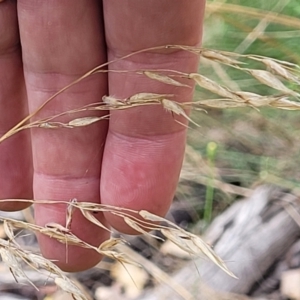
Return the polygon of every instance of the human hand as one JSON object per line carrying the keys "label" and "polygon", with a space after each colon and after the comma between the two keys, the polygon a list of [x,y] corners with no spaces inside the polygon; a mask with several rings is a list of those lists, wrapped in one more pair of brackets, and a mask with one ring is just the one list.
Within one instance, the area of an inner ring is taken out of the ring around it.
{"label": "human hand", "polygon": [[[56,92],[96,66],[136,51],[162,45],[200,45],[205,0],[76,0],[48,0],[5,0],[0,7],[0,136],[41,105]],[[0,144],[0,199],[45,199],[69,201],[74,198],[78,200],[124,207],[136,210],[144,209],[159,215],[165,215],[173,198],[183,158],[186,133],[185,127],[174,121],[173,116],[157,106],[149,106],[111,112],[109,122],[104,121],[82,128],[52,130],[39,128],[20,132]],[[96,74],[78,83],[55,98],[39,112],[38,117],[45,117],[100,101],[103,95],[112,95],[122,99],[141,92],[168,94],[174,94],[174,100],[180,102],[191,101],[193,89],[171,86],[132,72],[109,72]],[[171,69],[189,73],[197,71],[198,59],[196,55],[185,51],[157,50],[137,54],[109,65],[109,70]],[[102,258],[94,251],[68,245],[66,262],[66,246],[43,235],[38,235],[43,256],[56,261],[61,268],[67,271],[79,271],[92,267]],[[96,246],[108,238],[108,233],[88,221],[76,210],[72,222],[72,232],[85,241]],[[66,206],[38,204],[34,207],[36,224],[43,226],[48,223],[65,224]],[[109,214],[98,216],[101,221],[125,233],[133,232],[121,219]],[[0,210],[18,210],[25,207],[25,203],[0,201]],[[63,116],[62,121],[70,116]]]}

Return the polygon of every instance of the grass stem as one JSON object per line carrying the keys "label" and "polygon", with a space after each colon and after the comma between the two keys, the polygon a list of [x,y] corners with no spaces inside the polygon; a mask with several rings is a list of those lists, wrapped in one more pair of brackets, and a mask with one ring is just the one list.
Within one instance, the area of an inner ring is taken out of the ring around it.
{"label": "grass stem", "polygon": [[214,179],[214,170],[215,156],[217,148],[217,144],[214,142],[210,142],[207,144],[206,151],[208,162],[208,164],[210,171],[209,179],[208,184],[206,188],[205,202],[204,211],[204,220],[206,224],[209,224],[211,220],[212,216],[213,205],[214,191],[213,183]]}

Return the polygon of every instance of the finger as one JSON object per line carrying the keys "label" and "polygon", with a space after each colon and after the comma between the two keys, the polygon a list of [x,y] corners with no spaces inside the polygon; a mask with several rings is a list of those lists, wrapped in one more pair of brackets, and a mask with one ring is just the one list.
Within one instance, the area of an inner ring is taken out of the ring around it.
{"label": "finger", "polygon": [[[101,196],[102,203],[130,208],[136,210],[145,209],[159,215],[164,215],[167,211],[174,195],[183,159],[186,134],[186,128],[175,121],[171,114],[167,113],[162,107],[154,106],[112,112],[102,165]],[[164,0],[125,0],[121,2],[116,0],[104,0],[104,11],[106,38],[108,49],[108,59],[112,60],[142,49],[168,44],[197,46],[201,40],[205,0]],[[126,98],[140,92],[171,94],[175,95],[173,99],[180,102],[191,101],[193,93],[193,84],[185,81],[192,88],[176,87],[157,82],[138,74],[111,72],[109,76],[109,94],[121,98]],[[182,51],[154,51],[144,52],[116,62],[109,66],[112,70],[169,69],[185,72],[193,72],[197,70],[198,58],[193,54]],[[110,214],[104,215],[113,227],[124,232],[134,232],[122,220]]]}
{"label": "finger", "polygon": [[[26,92],[24,83],[22,63],[20,47],[16,5],[16,1],[7,1],[0,4],[0,137],[27,115],[27,105]],[[4,141],[0,144],[0,199],[15,198],[32,198],[32,168],[31,157],[30,132],[22,132]],[[0,201],[0,210],[19,210],[29,206],[25,203]]]}
{"label": "finger", "polygon": [[[94,67],[106,61],[106,52],[104,47],[101,2],[96,0],[61,1],[57,0],[50,1],[36,0],[19,0],[18,9],[25,75],[30,111],[36,110],[46,99],[65,86]],[[103,147],[107,129],[107,124],[101,122],[90,126],[74,129],[33,129],[32,134],[34,177],[34,199],[68,200],[76,198],[80,201],[86,201],[99,203],[99,181]],[[105,75],[97,74],[82,81],[57,97],[43,108],[35,119],[47,117],[92,103],[99,102],[107,89],[107,79]],[[68,271],[77,271],[88,268],[94,265],[100,260],[100,256],[93,251],[73,246],[66,246],[42,235],[38,235],[42,252],[46,257],[55,260],[60,267]],[[98,246],[103,240],[107,239],[108,234],[86,220],[78,211],[74,214],[71,229],[73,233],[88,243]],[[66,205],[35,205],[36,222],[40,225],[44,225],[50,222],[58,223],[64,226],[66,222]],[[86,115],[82,114],[69,114],[58,119],[61,123]]]}

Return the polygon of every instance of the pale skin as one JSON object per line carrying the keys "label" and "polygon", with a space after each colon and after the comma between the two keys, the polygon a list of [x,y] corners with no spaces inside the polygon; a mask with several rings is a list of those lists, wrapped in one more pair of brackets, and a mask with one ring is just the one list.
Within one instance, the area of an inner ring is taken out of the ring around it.
{"label": "pale skin", "polygon": [[[7,0],[0,3],[0,136],[43,103],[58,90],[96,66],[142,49],[169,44],[199,46],[201,41],[205,0],[18,0]],[[159,106],[152,106],[112,112],[109,121],[102,121],[87,127],[72,129],[37,129],[20,133],[0,144],[0,199],[46,199],[68,201],[75,198],[79,201],[85,201],[125,207],[137,210],[144,209],[163,216],[167,211],[173,198],[183,159],[186,134],[186,128],[174,120],[172,115]],[[192,101],[193,83],[185,80],[192,88],[175,87],[158,82],[139,74],[110,72],[112,73],[94,75],[77,84],[54,99],[39,113],[38,117],[50,116],[73,108],[100,101],[103,95],[112,95],[122,99],[140,92],[174,94],[173,99],[180,102]],[[157,50],[145,52],[117,62],[108,67],[114,70],[169,69],[190,73],[198,70],[198,56],[184,51]],[[78,271],[90,268],[99,262],[101,257],[93,251],[68,245],[68,258],[66,262],[66,246],[39,234],[39,241],[43,255],[53,260],[66,271]],[[79,212],[75,211],[72,216],[71,231],[92,245],[98,245],[109,237],[109,233],[88,222]],[[40,205],[35,206],[36,223],[43,226],[50,223],[66,224],[66,205]],[[121,219],[109,214],[96,214],[98,218],[107,225],[126,233],[133,232]],[[25,207],[24,203],[0,201],[0,210],[19,210]]]}

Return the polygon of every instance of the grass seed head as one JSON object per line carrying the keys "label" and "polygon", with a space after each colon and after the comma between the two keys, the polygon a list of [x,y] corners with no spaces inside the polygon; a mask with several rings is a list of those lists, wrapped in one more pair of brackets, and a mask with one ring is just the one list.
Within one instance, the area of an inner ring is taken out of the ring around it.
{"label": "grass seed head", "polygon": [[182,83],[166,75],[159,74],[153,71],[145,71],[142,73],[148,77],[154,80],[156,80],[166,84],[181,87],[186,87],[191,88],[190,86]]}

